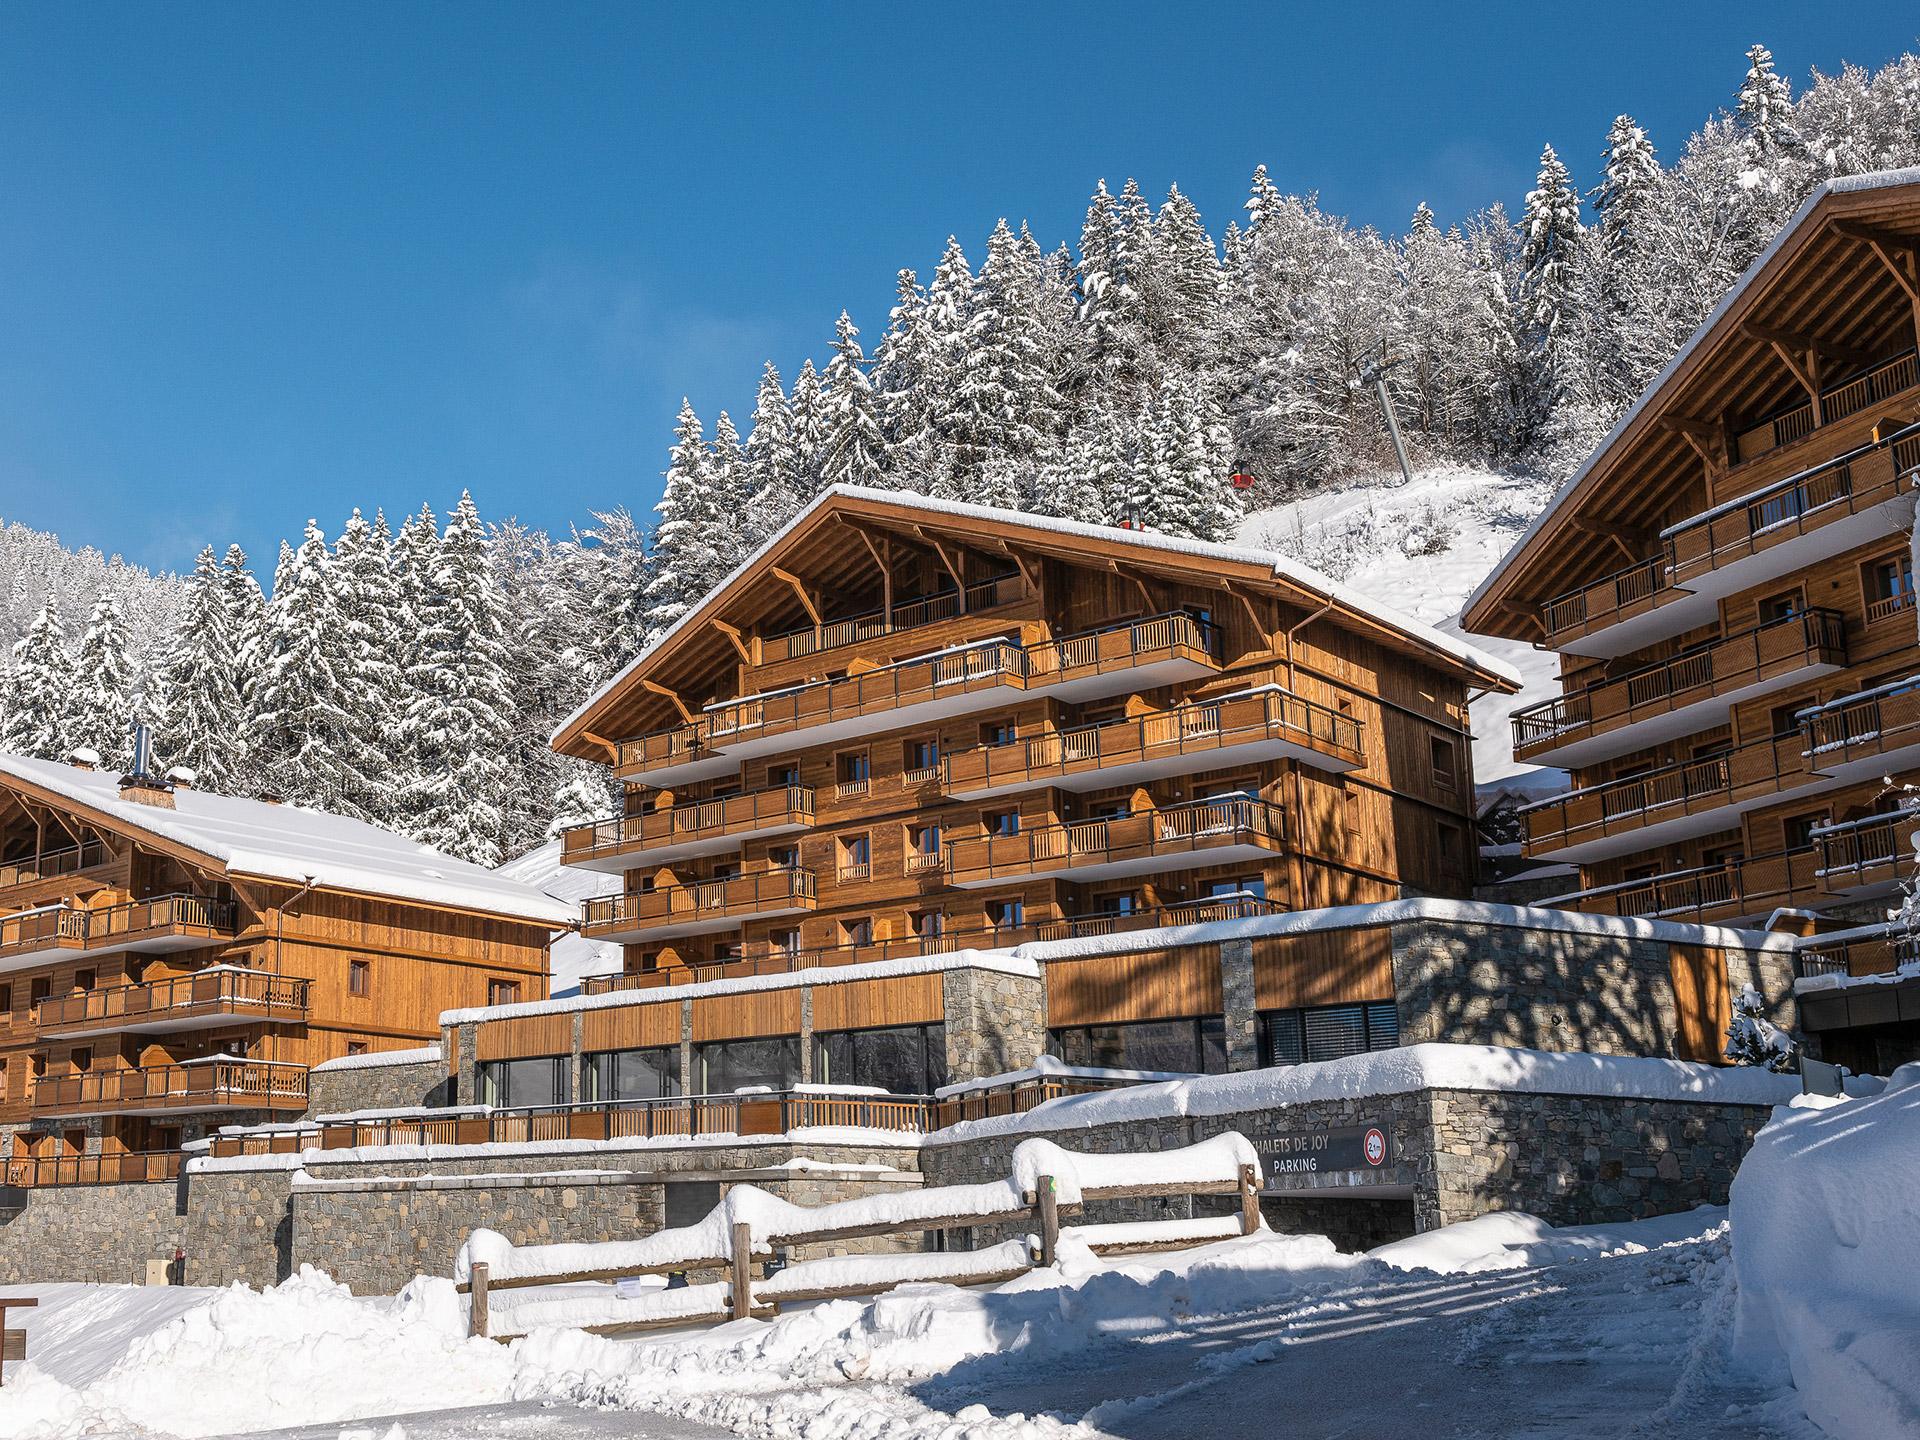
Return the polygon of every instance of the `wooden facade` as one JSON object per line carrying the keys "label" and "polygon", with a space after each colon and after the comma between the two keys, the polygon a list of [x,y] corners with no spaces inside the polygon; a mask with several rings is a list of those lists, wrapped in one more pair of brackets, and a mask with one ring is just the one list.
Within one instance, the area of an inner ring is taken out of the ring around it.
{"label": "wooden facade", "polygon": [[[1920,457],[1920,185],[1883,175],[1818,193],[1468,604],[1469,630],[1530,640],[1560,653],[1562,696],[1513,714],[1515,756],[1569,769],[1572,788],[1525,811],[1527,856],[1577,864],[1580,882],[1552,904],[1601,913],[1758,925],[1783,906],[1841,918],[1880,916],[1911,860],[1913,819],[1904,786],[1920,776],[1920,610],[1916,609],[1911,541]],[[1717,1053],[1722,1015],[1697,1019]]]}
{"label": "wooden facade", "polygon": [[244,874],[173,836],[192,827],[169,824],[177,792],[160,784],[120,787],[117,798],[156,806],[156,829],[129,823],[121,813],[22,778],[13,765],[0,769],[0,1132],[9,1132],[15,1162],[66,1154],[108,1156],[177,1151],[182,1140],[214,1125],[304,1111],[308,1067],[351,1054],[411,1048],[439,1040],[439,1015],[448,1006],[545,997],[552,922],[417,902],[320,884],[310,887]]}

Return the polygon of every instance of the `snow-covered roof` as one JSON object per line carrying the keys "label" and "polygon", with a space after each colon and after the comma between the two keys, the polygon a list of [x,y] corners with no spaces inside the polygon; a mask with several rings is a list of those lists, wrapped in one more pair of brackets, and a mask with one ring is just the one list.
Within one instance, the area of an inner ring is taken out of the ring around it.
{"label": "snow-covered roof", "polygon": [[[502,878],[530,886],[567,905],[570,913],[577,914],[581,901],[615,894],[622,888],[620,875],[564,865],[562,840],[555,838],[502,865],[494,872]],[[549,949],[550,993],[556,997],[578,993],[584,976],[620,971],[623,963],[623,947],[618,943],[594,939],[578,933],[567,933],[555,939]]]}
{"label": "snow-covered roof", "polygon": [[1710,336],[1812,214],[1830,196],[1920,184],[1920,166],[1829,179],[1816,188],[1716,304],[1711,312],[1599,443],[1584,463],[1559,487],[1522,534],[1469,597],[1462,614],[1469,614],[1496,589],[1519,556],[1553,521],[1605,455],[1654,402],[1668,382]]}
{"label": "snow-covered roof", "polygon": [[443,1058],[441,1048],[437,1043],[422,1047],[382,1051],[340,1057],[311,1066],[310,1073],[315,1074],[419,1064],[439,1064]]}
{"label": "snow-covered roof", "polygon": [[171,809],[122,798],[115,774],[0,753],[0,783],[11,777],[94,812],[115,827],[148,834],[182,846],[220,864],[228,874],[301,886],[310,878],[321,888],[362,893],[537,922],[558,930],[573,923],[574,910],[540,891],[366,822],[290,804],[276,804],[185,788],[175,790]]}
{"label": "snow-covered roof", "polygon": [[836,499],[855,499],[927,514],[1020,526],[1031,530],[1121,544],[1171,555],[1267,567],[1275,578],[1366,617],[1416,643],[1447,656],[1466,667],[1519,687],[1523,680],[1517,668],[1487,650],[1446,633],[1288,557],[1270,550],[1209,542],[1147,530],[1101,525],[922,495],[913,492],[836,483],[826,489],[723,579],[703,602],[686,612],[560,723],[552,737],[556,743],[615,690],[704,615],[713,595],[718,595]]}

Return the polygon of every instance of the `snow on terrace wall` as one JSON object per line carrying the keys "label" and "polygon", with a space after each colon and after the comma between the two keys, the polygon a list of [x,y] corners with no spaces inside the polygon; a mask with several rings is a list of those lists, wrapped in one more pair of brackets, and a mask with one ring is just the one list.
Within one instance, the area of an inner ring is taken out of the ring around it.
{"label": "snow on terrace wall", "polygon": [[381,1055],[359,1056],[323,1064],[309,1071],[309,1098],[307,1112],[310,1116],[447,1103],[448,1069],[438,1046],[396,1053],[419,1058],[390,1063]]}

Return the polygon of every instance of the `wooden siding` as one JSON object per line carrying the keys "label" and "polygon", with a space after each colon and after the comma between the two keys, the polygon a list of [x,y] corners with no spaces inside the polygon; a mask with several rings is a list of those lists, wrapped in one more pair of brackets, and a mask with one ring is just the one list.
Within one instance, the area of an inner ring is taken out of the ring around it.
{"label": "wooden siding", "polygon": [[1676,1007],[1676,1052],[1679,1059],[1716,1064],[1725,1063],[1724,1045],[1731,1018],[1731,999],[1724,951],[1717,948],[1675,944],[1668,949]]}
{"label": "wooden siding", "polygon": [[854,1029],[933,1023],[944,1019],[943,975],[937,971],[930,974],[815,986],[812,991],[812,1024],[814,1031]]}
{"label": "wooden siding", "polygon": [[[589,1010],[582,1013],[582,1049],[587,1052],[678,1045],[682,1037],[683,1004],[677,1000],[660,1003]],[[485,1033],[492,1026],[483,1026],[480,1033]]]}
{"label": "wooden siding", "polygon": [[1045,968],[1048,1024],[1057,1027],[1207,1015],[1224,1013],[1217,947],[1210,945],[1198,945],[1050,963]]}
{"label": "wooden siding", "polygon": [[797,1034],[800,1029],[800,994],[798,989],[783,989],[697,999],[693,1001],[693,1041],[697,1044],[705,1041],[760,1036]]}
{"label": "wooden siding", "polygon": [[1252,943],[1256,1009],[1264,1010],[1394,999],[1391,928],[1375,927],[1310,932],[1298,935],[1259,937]]}
{"label": "wooden siding", "polygon": [[475,1054],[479,1061],[516,1057],[563,1054],[571,1052],[573,1015],[567,1013],[518,1017],[491,1022],[479,1028],[475,1041]]}

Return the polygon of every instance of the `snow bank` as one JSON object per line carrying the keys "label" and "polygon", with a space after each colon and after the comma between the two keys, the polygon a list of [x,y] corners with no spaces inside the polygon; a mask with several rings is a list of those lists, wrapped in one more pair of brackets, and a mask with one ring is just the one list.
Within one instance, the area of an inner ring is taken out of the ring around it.
{"label": "snow bank", "polygon": [[1559,1228],[1523,1211],[1494,1212],[1374,1248],[1367,1254],[1398,1269],[1454,1274],[1536,1267],[1586,1258],[1639,1253],[1666,1245],[1688,1243],[1708,1237],[1728,1223],[1726,1207],[1703,1206],[1689,1211],[1628,1222]]}
{"label": "snow bank", "polygon": [[1785,1109],[1761,1132],[1733,1182],[1731,1202],[1733,1254],[1739,1292],[1735,1339],[1746,1361],[1774,1384],[1790,1375],[1810,1418],[1836,1440],[1869,1440],[1920,1433],[1920,1148],[1920,1063],[1901,1067],[1877,1097]]}

